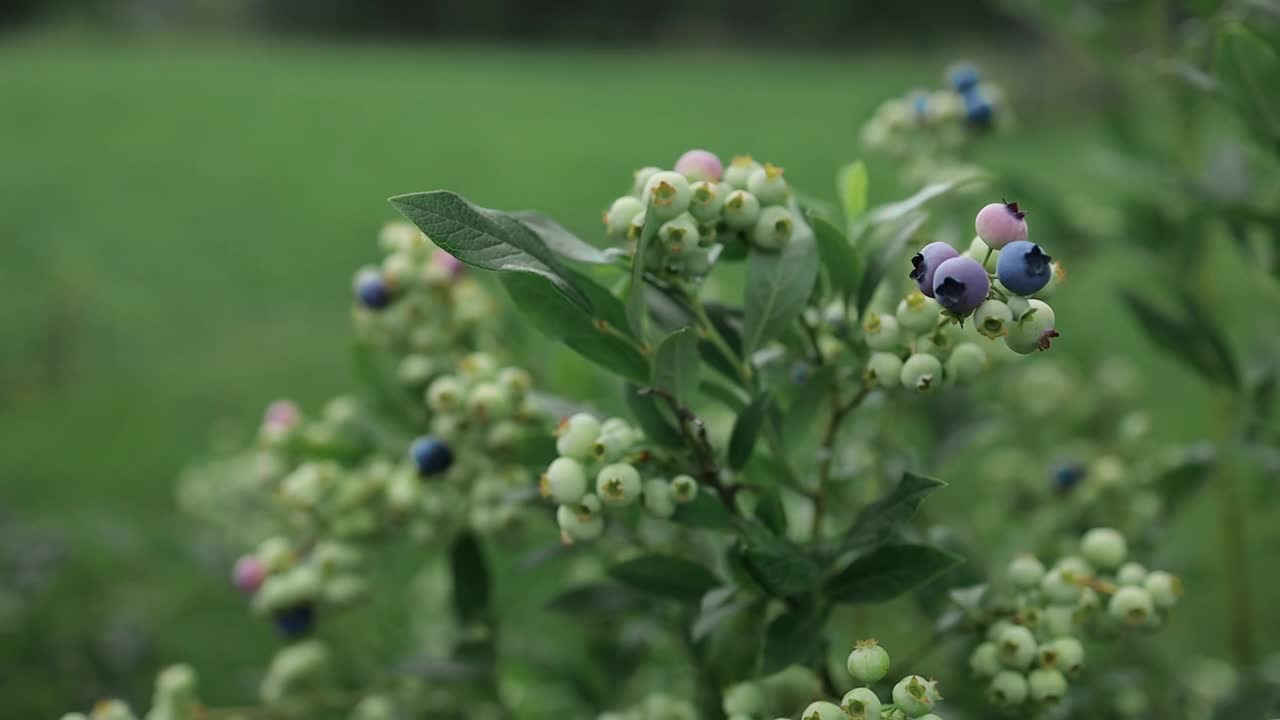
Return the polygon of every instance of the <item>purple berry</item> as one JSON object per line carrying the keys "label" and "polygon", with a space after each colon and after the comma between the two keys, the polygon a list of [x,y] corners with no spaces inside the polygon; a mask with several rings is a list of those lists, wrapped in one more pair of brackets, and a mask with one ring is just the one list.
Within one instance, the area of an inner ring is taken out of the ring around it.
{"label": "purple berry", "polygon": [[391,291],[381,273],[372,269],[367,269],[360,272],[357,277],[355,290],[358,301],[369,309],[378,310],[385,308],[391,301]]}
{"label": "purple berry", "polygon": [[416,439],[410,449],[410,456],[417,467],[419,474],[424,477],[428,477],[439,474],[447,470],[452,464],[454,459],[452,450],[442,441],[432,436],[426,436]]}
{"label": "purple berry", "polygon": [[314,607],[309,603],[303,603],[279,611],[273,615],[274,623],[281,634],[288,639],[296,639],[308,633],[314,623]]}
{"label": "purple berry", "polygon": [[1052,278],[1051,257],[1043,252],[1039,245],[1026,240],[1020,240],[1010,243],[1002,249],[998,260],[996,273],[1001,283],[1013,293],[1023,296],[1029,296],[1045,287]]}
{"label": "purple berry", "polygon": [[975,309],[986,300],[990,287],[990,282],[986,271],[979,262],[967,257],[954,257],[942,263],[938,266],[933,278],[933,295],[940,305],[957,314],[967,314]]}
{"label": "purple berry", "polygon": [[723,165],[721,160],[714,154],[706,150],[694,149],[683,154],[677,161],[675,165],[675,171],[693,180],[700,180],[712,182],[719,182],[723,172]]}
{"label": "purple berry", "polygon": [[1011,242],[1028,239],[1028,230],[1025,218],[1026,213],[1020,210],[1017,203],[1001,203],[988,204],[980,210],[975,219],[975,229],[979,237],[992,249],[999,250]]}
{"label": "purple berry", "polygon": [[246,555],[239,558],[233,567],[232,579],[235,586],[242,592],[249,595],[256,593],[266,576],[266,569],[263,563],[256,557],[252,555]]}
{"label": "purple berry", "polygon": [[934,242],[927,245],[912,258],[913,269],[909,272],[909,277],[916,281],[921,292],[930,298],[934,298],[934,278],[936,269],[945,261],[959,256],[958,252],[945,242]]}

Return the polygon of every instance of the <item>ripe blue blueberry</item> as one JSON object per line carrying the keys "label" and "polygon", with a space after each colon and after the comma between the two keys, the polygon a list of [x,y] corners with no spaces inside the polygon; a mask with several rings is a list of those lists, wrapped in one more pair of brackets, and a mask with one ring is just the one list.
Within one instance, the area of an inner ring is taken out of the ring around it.
{"label": "ripe blue blueberry", "polygon": [[273,621],[278,631],[288,639],[296,639],[308,633],[314,624],[314,606],[309,603],[303,603],[280,610],[274,614]]}
{"label": "ripe blue blueberry", "polygon": [[964,103],[965,121],[972,127],[979,129],[986,129],[990,127],[994,118],[994,108],[991,102],[980,90],[975,88],[964,95]]}
{"label": "ripe blue blueberry", "polygon": [[1026,240],[1020,240],[1009,243],[1002,249],[997,264],[996,274],[1001,283],[1013,293],[1024,296],[1029,296],[1045,287],[1052,277],[1051,257],[1042,251],[1039,245]]}
{"label": "ripe blue blueberry", "polygon": [[909,277],[916,281],[920,291],[930,298],[934,297],[934,281],[937,268],[945,261],[959,256],[958,252],[946,242],[934,242],[923,247],[912,259],[913,269],[909,272]]}
{"label": "ripe blue blueberry", "polygon": [[980,80],[980,76],[978,70],[974,65],[966,63],[961,63],[952,67],[948,73],[948,79],[951,86],[955,91],[963,94],[967,94],[976,88]]}
{"label": "ripe blue blueberry", "polygon": [[358,273],[355,284],[355,293],[359,302],[367,308],[374,310],[381,310],[390,304],[392,296],[390,289],[381,272],[371,268],[365,268]]}
{"label": "ripe blue blueberry", "polygon": [[1011,242],[1028,239],[1028,227],[1025,219],[1026,213],[1019,208],[1018,203],[1007,203],[1001,202],[986,205],[978,213],[975,219],[975,229],[979,237],[992,249],[1000,250]]}
{"label": "ripe blue blueberry", "polygon": [[1051,471],[1051,478],[1054,489],[1063,494],[1068,493],[1080,484],[1086,474],[1087,470],[1083,464],[1076,462],[1065,462],[1060,464]]}
{"label": "ripe blue blueberry", "polygon": [[954,257],[939,264],[933,276],[933,296],[944,308],[958,314],[967,314],[977,308],[985,301],[990,290],[990,282],[986,271],[978,261],[964,257]]}
{"label": "ripe blue blueberry", "polygon": [[439,439],[429,436],[424,436],[415,440],[410,449],[410,457],[414,462],[420,475],[427,478],[444,472],[452,465],[454,458],[453,453],[449,446]]}

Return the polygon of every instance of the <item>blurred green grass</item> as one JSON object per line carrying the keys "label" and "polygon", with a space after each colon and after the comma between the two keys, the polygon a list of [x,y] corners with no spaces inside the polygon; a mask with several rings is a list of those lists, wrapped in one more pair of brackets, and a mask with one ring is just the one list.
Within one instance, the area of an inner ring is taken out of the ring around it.
{"label": "blurred green grass", "polygon": [[[172,480],[185,460],[206,451],[222,422],[247,429],[270,398],[288,395],[312,407],[348,385],[348,285],[353,268],[375,257],[375,229],[392,214],[384,198],[402,192],[448,186],[487,206],[541,209],[593,238],[599,214],[638,166],[668,162],[692,145],[727,154],[747,152],[783,163],[793,184],[827,196],[835,167],[857,156],[856,129],[880,101],[916,85],[933,86],[955,49],[849,55],[539,51],[477,47],[383,48],[196,39],[39,35],[8,37],[0,46],[0,329],[0,502],[15,515],[65,537],[67,569],[15,641],[0,654],[0,707],[48,712],[107,691],[143,698],[153,668],[172,659],[189,659],[202,670],[210,698],[244,699],[245,668],[264,661],[272,640],[226,587],[223,565],[201,561],[199,535],[173,507]],[[1077,266],[1058,314],[1071,331],[1063,351],[1083,357],[1104,349],[1137,358],[1153,387],[1179,387],[1179,393],[1153,394],[1161,434],[1186,440],[1201,432],[1205,397],[1178,367],[1151,352],[1124,317],[1109,288],[1138,269],[1133,258]],[[1051,89],[1068,79],[1037,77],[1049,64],[1035,56],[1000,63],[1015,47],[976,53],[1003,80],[1030,97],[1022,129],[985,151],[993,164],[1035,163],[1064,178],[1082,169],[1096,133],[1086,111]],[[122,615],[139,618],[142,653],[112,666],[101,631]],[[873,195],[880,202],[896,196],[891,169],[872,161]],[[1201,528],[1210,515],[1197,509],[1182,526]],[[83,687],[84,677],[98,677],[104,686]]]}

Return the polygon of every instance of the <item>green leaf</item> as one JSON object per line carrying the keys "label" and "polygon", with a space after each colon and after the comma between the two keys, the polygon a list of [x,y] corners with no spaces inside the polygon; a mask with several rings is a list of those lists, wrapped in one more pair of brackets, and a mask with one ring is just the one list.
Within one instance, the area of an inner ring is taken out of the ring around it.
{"label": "green leaf", "polygon": [[501,280],[519,312],[536,328],[550,339],[563,343],[592,362],[620,376],[639,383],[647,383],[650,375],[648,359],[636,349],[634,344],[601,329],[598,323],[603,322],[625,335],[627,331],[624,309],[620,301],[606,290],[583,276],[570,272],[576,284],[590,299],[596,314],[591,314],[569,301],[541,276],[524,273],[502,274]]}
{"label": "green leaf", "polygon": [[808,456],[816,449],[819,420],[829,415],[832,410],[832,398],[835,391],[835,366],[826,365],[813,372],[795,394],[787,409],[782,426],[782,443],[791,458],[796,459]]}
{"label": "green leaf", "polygon": [[805,223],[797,223],[796,233],[788,244],[779,252],[769,252],[752,249],[748,258],[744,304],[743,355],[747,357],[779,334],[803,311],[817,278],[820,263],[812,230]]}
{"label": "green leaf", "polygon": [[1280,139],[1280,96],[1276,93],[1280,84],[1280,61],[1275,48],[1237,21],[1226,25],[1219,31],[1215,55],[1214,72],[1224,97],[1258,133],[1268,140]]}
{"label": "green leaf", "polygon": [[653,595],[691,604],[696,603],[707,593],[718,586],[717,580],[707,568],[700,564],[679,557],[659,554],[647,554],[610,567],[608,572],[611,577],[634,589]]}
{"label": "green leaf", "polygon": [[1122,297],[1150,340],[1161,347],[1211,383],[1219,383],[1229,387],[1238,387],[1239,376],[1232,353],[1223,336],[1204,311],[1189,297],[1182,297],[1182,313],[1162,311],[1133,292],[1122,291]]}
{"label": "green leaf", "polygon": [[844,214],[847,222],[851,223],[862,215],[866,210],[868,202],[869,179],[865,164],[860,161],[843,166],[839,171],[837,177],[837,188]]}
{"label": "green leaf", "polygon": [[553,252],[526,226],[504,213],[476,206],[460,196],[448,191],[433,191],[396,196],[390,199],[391,204],[435,243],[465,264],[483,269],[504,273],[532,274],[546,279],[561,293],[584,312],[592,311],[591,300],[577,287]]}
{"label": "green leaf", "polygon": [[982,172],[967,172],[947,180],[931,183],[906,199],[872,209],[865,215],[863,226],[872,227],[893,223],[905,218],[921,208],[930,201],[965,186],[986,179]]}
{"label": "green leaf", "polygon": [[690,502],[678,505],[675,513],[672,517],[672,521],[688,526],[707,530],[727,532],[734,530],[733,517],[713,489],[702,485],[697,496]]}
{"label": "green leaf", "polygon": [[739,415],[733,427],[728,444],[728,464],[731,469],[739,470],[745,466],[749,460],[765,418],[772,395],[767,391],[754,399]]}
{"label": "green leaf", "polygon": [[1217,463],[1217,459],[1212,447],[1208,446],[1188,453],[1178,464],[1164,470],[1155,480],[1155,486],[1163,501],[1163,511],[1166,517],[1171,517],[1207,483]]}
{"label": "green leaf", "polygon": [[525,210],[511,212],[510,215],[521,222],[536,234],[548,248],[559,255],[574,261],[593,264],[611,264],[610,258],[600,249],[576,236],[553,219],[536,211]]}
{"label": "green leaf", "polygon": [[632,384],[627,384],[624,389],[626,403],[637,423],[649,438],[661,445],[670,448],[680,448],[684,446],[684,438],[671,415],[665,408],[665,401],[649,393],[640,393],[641,388]]}
{"label": "green leaf", "polygon": [[547,610],[564,613],[571,616],[594,615],[616,615],[634,611],[644,606],[648,600],[631,592],[628,588],[612,582],[600,582],[573,587],[563,591],[551,599],[545,606]]}
{"label": "green leaf", "polygon": [[903,251],[909,241],[925,222],[927,215],[922,212],[906,219],[890,238],[870,260],[864,263],[863,275],[857,286],[855,305],[858,317],[862,318],[876,290],[891,268],[902,267],[902,274],[905,278],[909,272],[905,265],[901,265]]}
{"label": "green leaf", "polygon": [[785,538],[775,535],[758,523],[748,520],[738,520],[736,524],[741,538],[738,554],[744,569],[766,592],[776,597],[799,596],[814,592],[821,578],[821,573],[816,563],[797,546]]}
{"label": "green leaf", "polygon": [[828,581],[825,590],[834,602],[854,604],[879,603],[888,601],[920,586],[959,563],[961,557],[929,545],[900,544],[879,546],[860,557]]}
{"label": "green leaf", "polygon": [[843,538],[841,545],[842,550],[883,542],[891,537],[897,529],[912,518],[923,501],[936,490],[946,486],[942,481],[906,472],[893,489],[863,509]]}
{"label": "green leaf", "polygon": [[792,665],[809,665],[809,661],[818,654],[825,638],[826,613],[821,611],[810,602],[797,607],[790,608],[771,622],[766,630],[763,657],[762,675],[772,675]]}
{"label": "green leaf", "polygon": [[660,344],[655,353],[653,368],[652,385],[671,394],[684,405],[698,390],[700,362],[698,333],[692,328],[683,328],[668,335]]}
{"label": "green leaf", "polygon": [[488,618],[490,610],[490,581],[488,567],[480,542],[474,534],[468,532],[461,535],[453,543],[450,550],[450,562],[453,579],[453,606],[455,615],[460,625],[468,625],[474,622],[483,622]]}
{"label": "green leaf", "polygon": [[827,220],[810,214],[808,221],[814,232],[820,257],[832,286],[843,296],[849,296],[856,290],[861,272],[861,259],[843,232]]}
{"label": "green leaf", "polygon": [[626,293],[626,315],[631,329],[635,336],[642,339],[646,338],[648,315],[644,275],[651,243],[661,224],[657,218],[651,203],[646,212],[645,221],[638,239],[633,257],[631,270]]}

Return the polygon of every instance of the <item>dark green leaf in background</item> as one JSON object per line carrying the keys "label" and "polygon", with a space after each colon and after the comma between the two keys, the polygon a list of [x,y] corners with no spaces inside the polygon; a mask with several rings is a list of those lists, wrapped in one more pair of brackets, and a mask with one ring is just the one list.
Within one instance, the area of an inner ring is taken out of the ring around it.
{"label": "dark green leaf in background", "polygon": [[955,555],[932,546],[916,544],[879,545],[856,560],[827,582],[825,590],[833,601],[842,603],[861,604],[886,602],[920,586],[959,563],[961,559]]}

